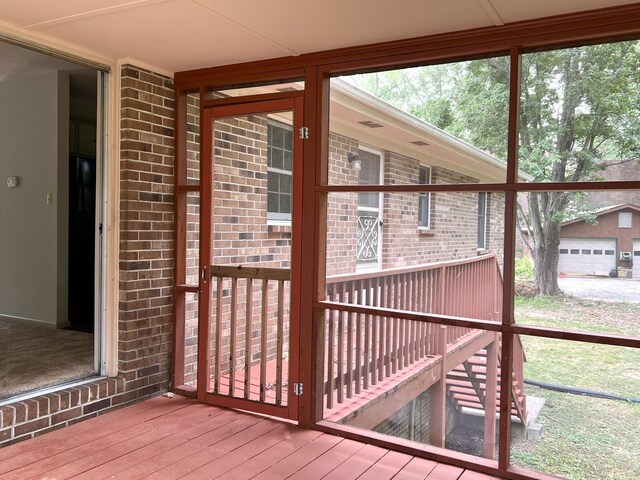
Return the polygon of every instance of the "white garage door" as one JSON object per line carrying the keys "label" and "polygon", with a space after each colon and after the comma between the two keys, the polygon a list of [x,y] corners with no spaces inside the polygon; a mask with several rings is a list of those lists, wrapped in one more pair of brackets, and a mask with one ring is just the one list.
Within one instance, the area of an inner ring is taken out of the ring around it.
{"label": "white garage door", "polygon": [[613,239],[582,239],[560,238],[559,273],[607,274],[616,267],[616,241]]}
{"label": "white garage door", "polygon": [[640,240],[635,240],[633,248],[633,279],[640,279]]}

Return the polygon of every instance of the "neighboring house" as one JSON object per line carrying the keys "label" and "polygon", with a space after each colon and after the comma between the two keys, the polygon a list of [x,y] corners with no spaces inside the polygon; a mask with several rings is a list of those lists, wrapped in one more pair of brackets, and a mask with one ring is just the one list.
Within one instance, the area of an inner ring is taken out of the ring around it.
{"label": "neighboring house", "polygon": [[626,276],[627,271],[636,279],[640,279],[640,205],[622,204],[603,208],[595,212],[595,222],[586,221],[580,218],[564,222],[561,227],[559,254],[559,273],[608,274],[613,271],[617,271],[620,276]]}

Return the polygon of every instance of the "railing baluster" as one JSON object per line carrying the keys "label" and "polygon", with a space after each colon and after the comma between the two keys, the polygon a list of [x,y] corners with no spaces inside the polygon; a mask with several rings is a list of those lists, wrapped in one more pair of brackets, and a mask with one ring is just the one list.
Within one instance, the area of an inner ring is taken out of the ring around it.
{"label": "railing baluster", "polygon": [[[385,349],[386,340],[385,337],[385,331],[386,317],[377,316],[376,319],[378,323],[378,352],[376,365],[377,375],[377,381],[382,381],[384,377]],[[375,305],[379,307],[383,306],[384,302],[384,277],[375,279],[375,289],[376,298]]]}
{"label": "railing baluster", "polygon": [[261,324],[261,341],[260,364],[260,401],[264,402],[266,398],[266,371],[268,354],[267,356],[267,340],[268,326],[267,322],[268,318],[268,280],[263,278],[262,285],[262,301]]}
{"label": "railing baluster", "polygon": [[221,358],[222,350],[222,346],[221,344],[222,340],[223,296],[223,277],[217,277],[216,308],[216,323],[215,346],[214,359],[215,363],[214,374],[214,387],[213,391],[216,395],[220,393]]}
{"label": "railing baluster", "polygon": [[[359,312],[356,316],[356,327],[355,332],[356,338],[355,364],[355,393],[359,394],[361,390],[361,380],[362,370],[361,366],[362,356],[362,342],[361,338],[362,316]],[[360,298],[362,293],[360,281],[355,281],[355,290],[354,303],[360,303]]]}
{"label": "railing baluster", "polygon": [[[393,324],[394,322],[393,331],[394,340],[393,349],[393,373],[396,373],[402,369],[402,349],[401,345],[402,331],[402,320],[394,316]],[[393,289],[393,308],[398,309],[401,301],[400,298],[402,289],[399,280],[398,276],[394,276]]]}
{"label": "railing baluster", "polygon": [[[391,375],[392,353],[391,343],[392,337],[392,329],[393,319],[390,317],[385,317],[385,352],[384,356],[385,370],[385,376],[388,377]],[[392,303],[392,290],[390,281],[388,276],[384,276],[384,293],[386,296],[386,301],[385,306],[390,307]]]}
{"label": "railing baluster", "polygon": [[279,280],[278,283],[277,318],[276,349],[277,350],[276,357],[276,405],[282,405],[283,373],[283,348],[284,326],[284,280]]}
{"label": "railing baluster", "polygon": [[[337,353],[337,380],[336,384],[337,394],[337,403],[340,404],[344,401],[343,383],[344,355],[344,320],[345,312],[338,312]],[[341,284],[339,288],[340,299],[344,302],[344,284]]]}
{"label": "railing baluster", "polygon": [[[403,355],[403,359],[404,367],[409,367],[410,351],[410,337],[411,321],[404,321],[404,332]],[[411,292],[410,277],[405,277],[405,287],[403,293],[403,309],[406,310],[410,309],[410,298]]]}
{"label": "railing baluster", "polygon": [[[379,346],[378,343],[379,316],[371,316],[371,368],[371,385],[377,385],[377,373],[378,367],[377,362],[378,354],[377,356]],[[378,296],[377,289],[377,279],[373,278],[370,283],[370,300],[372,306],[377,306],[377,300]]]}
{"label": "railing baluster", "polygon": [[335,359],[334,355],[335,327],[334,317],[337,311],[331,310],[327,316],[328,324],[328,337],[327,366],[327,399],[326,404],[329,409],[333,407],[334,383],[334,363]]}
{"label": "railing baluster", "polygon": [[[352,312],[347,312],[347,338],[346,353],[347,359],[346,364],[346,395],[348,399],[352,398],[353,392],[353,381],[352,374],[354,366],[353,363],[353,349],[354,345],[353,340],[353,316]],[[347,282],[347,290],[349,297],[348,302],[353,304],[353,282]]]}
{"label": "railing baluster", "polygon": [[[414,320],[412,327],[413,339],[412,337],[413,358],[414,362],[418,361],[419,357],[419,328],[422,322],[415,322]],[[417,272],[413,272],[413,311],[419,311],[419,277]]]}
{"label": "railing baluster", "polygon": [[[366,314],[364,318],[364,337],[363,380],[363,388],[368,390],[369,384],[369,378],[371,343],[371,335],[370,331],[371,323],[371,315]],[[370,280],[363,281],[363,292],[361,304],[369,306],[370,296]]]}
{"label": "railing baluster", "polygon": [[252,361],[251,357],[252,353],[251,343],[252,339],[252,322],[253,308],[252,304],[253,288],[253,281],[251,278],[247,278],[246,291],[246,302],[245,335],[245,368],[244,391],[244,398],[249,400],[250,393],[250,389],[251,367]]}
{"label": "railing baluster", "polygon": [[235,386],[235,373],[236,351],[236,328],[237,306],[237,278],[231,278],[231,296],[230,327],[230,334],[229,375],[229,396],[234,396]]}

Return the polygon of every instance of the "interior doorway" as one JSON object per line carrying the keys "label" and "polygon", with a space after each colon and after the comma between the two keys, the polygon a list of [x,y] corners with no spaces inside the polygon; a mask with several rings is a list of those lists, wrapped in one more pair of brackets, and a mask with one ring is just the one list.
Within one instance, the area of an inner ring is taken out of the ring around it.
{"label": "interior doorway", "polygon": [[99,373],[100,334],[98,313],[100,276],[101,160],[98,128],[101,112],[103,72],[12,44],[0,43],[0,217],[0,335],[0,403],[35,394],[43,389],[78,381]]}

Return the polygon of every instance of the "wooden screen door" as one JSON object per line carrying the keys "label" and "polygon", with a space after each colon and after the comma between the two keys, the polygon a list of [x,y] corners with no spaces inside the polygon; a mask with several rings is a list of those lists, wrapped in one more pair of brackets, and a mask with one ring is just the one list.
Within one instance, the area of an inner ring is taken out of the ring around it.
{"label": "wooden screen door", "polygon": [[302,165],[302,96],[207,107],[202,119],[202,149],[200,239],[200,272],[198,366],[198,398],[209,403],[293,419],[297,418],[298,395],[302,393],[298,380],[299,326],[299,272]]}

